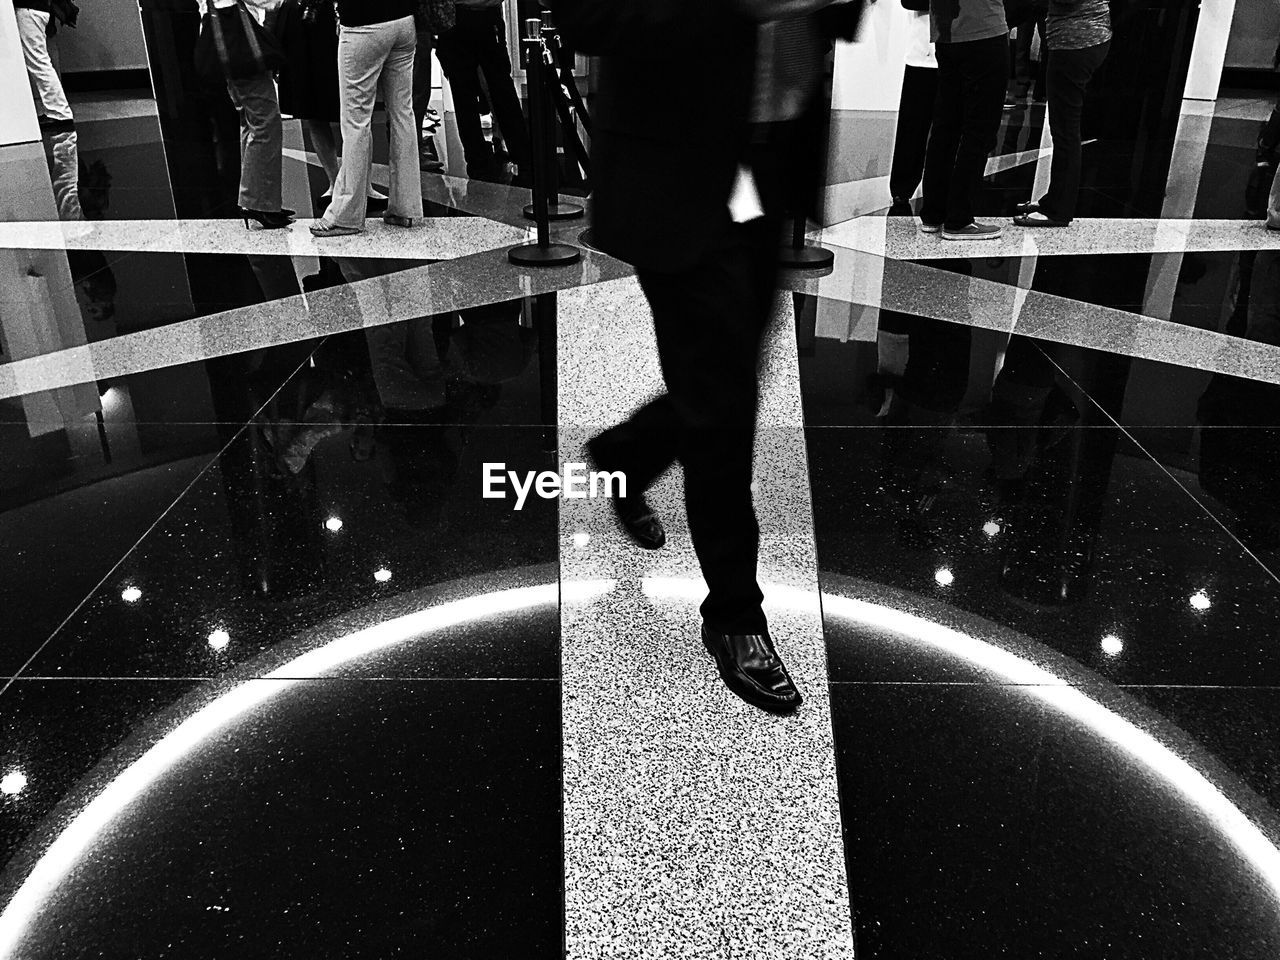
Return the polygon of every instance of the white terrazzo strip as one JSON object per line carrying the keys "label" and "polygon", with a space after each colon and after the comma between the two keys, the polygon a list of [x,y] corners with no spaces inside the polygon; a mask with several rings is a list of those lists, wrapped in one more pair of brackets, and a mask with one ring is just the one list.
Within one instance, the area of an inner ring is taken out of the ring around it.
{"label": "white terrazzo strip", "polygon": [[[586,250],[578,265],[526,272],[509,264],[505,250],[501,249],[398,271],[337,286],[234,309],[0,365],[0,399],[131,374],[427,316],[561,290],[627,275],[631,268],[604,255]],[[358,270],[358,263],[342,257],[339,263]]]}
{"label": "white terrazzo strip", "polygon": [[[688,536],[678,467],[655,484],[650,498],[669,531],[667,547],[652,553],[633,546],[616,526],[606,500],[561,501],[562,654],[567,957],[574,958],[705,958],[850,960],[853,949],[822,630],[817,600],[816,564],[790,297],[783,297],[783,312],[769,339],[756,456],[757,509],[762,527],[760,581],[802,588],[815,598],[810,609],[783,611],[765,601],[773,636],[807,701],[793,718],[775,718],[744,704],[725,689],[699,639],[702,581]],[[582,461],[584,441],[662,388],[648,308],[635,280],[628,278],[561,294],[558,331],[560,460]],[[619,582],[606,597],[576,600],[572,585],[605,579]]]}
{"label": "white terrazzo strip", "polygon": [[329,256],[398,259],[446,260],[517,244],[529,239],[529,231],[477,217],[425,218],[410,229],[387,226],[379,219],[368,219],[363,234],[318,240],[307,229],[315,220],[300,219],[284,230],[247,229],[238,219],[0,222],[0,249],[101,250],[146,253],[197,253],[296,256]]}
{"label": "white terrazzo strip", "polygon": [[[978,278],[972,278],[921,264],[882,258],[873,254],[837,249],[832,272],[824,277],[805,277],[797,271],[785,280],[794,291],[816,295],[832,301],[874,307],[986,329],[1019,334],[1039,339],[1280,385],[1280,347],[1170,321]],[[881,270],[880,283],[869,282]]]}
{"label": "white terrazzo strip", "polygon": [[1262,221],[1172,219],[1078,218],[1067,228],[1022,228],[1004,220],[1002,236],[998,240],[947,242],[938,236],[920,233],[915,217],[865,217],[811,232],[810,237],[828,247],[850,249],[901,260],[1056,256],[1113,254],[1149,254],[1280,249],[1280,231],[1268,230]]}

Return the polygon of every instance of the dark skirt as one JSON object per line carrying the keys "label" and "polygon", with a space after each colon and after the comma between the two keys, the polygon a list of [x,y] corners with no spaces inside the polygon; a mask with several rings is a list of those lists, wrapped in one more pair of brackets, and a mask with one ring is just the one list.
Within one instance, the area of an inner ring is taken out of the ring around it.
{"label": "dark skirt", "polygon": [[[340,113],[337,22],[332,3],[313,0],[287,0],[279,10],[276,29],[286,60],[286,66],[279,74],[279,99],[282,112],[302,119],[338,122]],[[309,23],[303,15],[309,6],[316,12]]]}

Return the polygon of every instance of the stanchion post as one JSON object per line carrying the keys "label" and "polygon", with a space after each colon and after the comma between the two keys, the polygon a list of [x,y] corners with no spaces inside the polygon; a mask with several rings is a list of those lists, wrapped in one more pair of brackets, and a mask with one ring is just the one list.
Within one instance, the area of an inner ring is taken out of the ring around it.
{"label": "stanchion post", "polygon": [[[585,211],[582,205],[561,201],[559,194],[559,162],[556,132],[556,117],[552,98],[557,96],[560,83],[556,65],[550,53],[552,46],[558,42],[558,30],[553,23],[551,10],[543,10],[540,19],[543,44],[536,53],[541,59],[541,69],[544,136],[547,151],[539,156],[546,158],[546,189],[547,195],[546,214],[548,219],[557,221],[575,219],[584,216]],[[535,219],[537,214],[537,198],[523,209],[527,219]],[[537,95],[534,91],[534,75],[530,70],[529,75],[531,110],[531,125],[536,123],[532,115],[532,102]]]}
{"label": "stanchion post", "polygon": [[809,270],[823,269],[833,266],[834,254],[829,250],[821,246],[811,245],[806,242],[806,216],[796,215],[793,220],[793,228],[790,243],[782,246],[779,258],[780,265],[787,268]]}
{"label": "stanchion post", "polygon": [[533,215],[536,225],[537,241],[517,246],[509,250],[509,260],[514,264],[530,266],[554,266],[575,263],[581,258],[581,250],[570,245],[550,242],[548,207],[548,168],[549,156],[547,137],[546,114],[548,108],[543,55],[544,47],[541,21],[537,18],[528,18],[523,23],[522,53],[529,80],[531,141],[533,168]]}

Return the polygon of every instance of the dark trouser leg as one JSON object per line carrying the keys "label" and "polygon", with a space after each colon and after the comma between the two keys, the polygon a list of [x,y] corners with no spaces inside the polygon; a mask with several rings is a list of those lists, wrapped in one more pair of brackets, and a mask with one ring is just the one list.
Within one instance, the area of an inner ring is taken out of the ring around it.
{"label": "dark trouser leg", "polygon": [[909,200],[921,182],[934,107],[937,96],[938,70],[931,68],[906,66],[897,121],[890,180],[890,195],[895,200]]}
{"label": "dark trouser leg", "polygon": [[413,72],[413,108],[418,134],[420,138],[432,93],[432,74],[431,55],[433,38],[430,31],[420,30],[417,33],[417,44]]}
{"label": "dark trouser leg", "polygon": [[483,37],[477,36],[479,59],[494,117],[512,160],[526,172],[531,159],[528,130],[524,114],[512,77],[512,67],[507,42],[505,24],[499,8],[487,12],[488,29]]}
{"label": "dark trouser leg", "polygon": [[1055,50],[1049,69],[1049,124],[1053,142],[1050,187],[1039,203],[1042,213],[1059,220],[1069,221],[1074,217],[1081,179],[1081,120],[1086,88],[1093,74],[1107,56],[1109,42],[1087,48],[1075,50]]}
{"label": "dark trouser leg", "polygon": [[975,198],[984,177],[987,158],[995,146],[1002,116],[1006,76],[1007,41],[1002,36],[950,45],[958,62],[961,93],[961,129],[947,190],[947,204],[944,226],[959,230],[973,222]]}
{"label": "dark trouser leg", "polygon": [[493,176],[494,166],[493,150],[485,138],[480,122],[479,103],[480,96],[476,31],[483,28],[483,17],[466,8],[458,8],[455,28],[437,39],[436,52],[442,68],[450,83],[459,135],[466,159],[468,175],[473,178]]}
{"label": "dark trouser leg", "polygon": [[1030,56],[1036,21],[1029,21],[1017,26],[1014,40],[1012,44],[1013,54],[1013,74],[1016,90],[1024,96],[1029,90],[1033,79],[1031,71],[1031,60]]}
{"label": "dark trouser leg", "polygon": [[920,213],[923,222],[940,225],[946,217],[949,203],[949,191],[956,154],[961,132],[962,106],[961,74],[959,67],[959,58],[953,49],[954,44],[937,44],[937,89],[923,175],[923,201]]}
{"label": "dark trouser leg", "polygon": [[668,394],[645,407],[617,431],[644,428],[653,445],[634,454],[637,462],[656,463],[675,452],[684,466],[687,511],[692,539],[709,591],[701,612],[711,629],[727,633],[759,633],[766,627],[756,575],[759,534],[750,492],[758,388],[757,369],[760,344],[772,301],[777,221],[726,227],[725,237],[695,268],[676,274],[639,270],[640,281],[653,312],[658,349]]}

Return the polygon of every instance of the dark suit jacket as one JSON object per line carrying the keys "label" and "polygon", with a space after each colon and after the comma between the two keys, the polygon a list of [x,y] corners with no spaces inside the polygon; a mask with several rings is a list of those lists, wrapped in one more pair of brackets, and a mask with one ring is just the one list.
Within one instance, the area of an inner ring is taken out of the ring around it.
{"label": "dark suit jacket", "polygon": [[[568,43],[579,51],[601,57],[592,142],[592,200],[594,240],[602,249],[637,266],[670,272],[694,264],[728,220],[727,204],[738,164],[746,157],[756,49],[756,24],[737,12],[730,0],[547,0]],[[853,37],[862,3],[856,1],[822,12],[827,34]],[[808,162],[819,166],[824,158],[816,145]]]}

